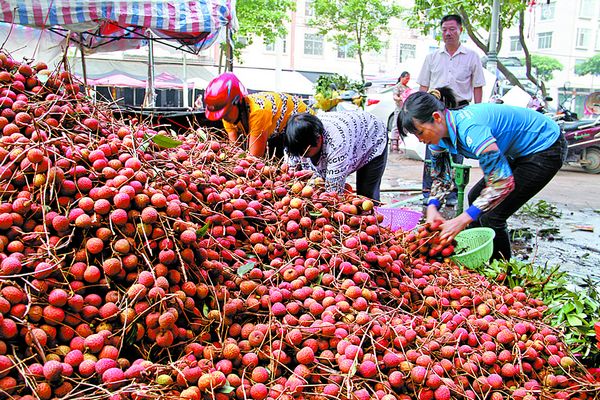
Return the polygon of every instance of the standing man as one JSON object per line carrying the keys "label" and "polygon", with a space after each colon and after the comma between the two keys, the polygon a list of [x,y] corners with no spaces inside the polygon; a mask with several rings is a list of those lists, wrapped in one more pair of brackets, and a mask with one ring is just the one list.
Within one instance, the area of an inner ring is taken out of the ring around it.
{"label": "standing man", "polygon": [[[444,46],[434,52],[427,55],[417,80],[421,91],[426,91],[446,86],[452,89],[456,96],[458,107],[463,107],[472,102],[481,104],[482,96],[482,89],[485,84],[485,80],[481,60],[474,51],[463,46],[460,41],[460,36],[463,30],[461,16],[452,14],[444,16],[441,20],[442,35]],[[427,204],[432,183],[429,164],[425,163],[423,173],[423,190],[424,204]],[[449,207],[457,204],[457,191],[456,186],[446,202]],[[454,155],[452,160],[456,163],[462,163],[463,159],[462,155]],[[431,151],[427,145],[425,160],[431,160]]]}

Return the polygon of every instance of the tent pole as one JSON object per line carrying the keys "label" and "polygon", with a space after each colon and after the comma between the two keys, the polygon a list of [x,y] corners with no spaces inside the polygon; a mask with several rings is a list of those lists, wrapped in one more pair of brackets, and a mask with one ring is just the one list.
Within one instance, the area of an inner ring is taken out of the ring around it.
{"label": "tent pole", "polygon": [[65,49],[63,54],[63,58],[62,63],[63,61],[63,67],[65,71],[70,72],[70,70],[68,62],[68,54],[70,42],[71,35],[71,31],[69,29],[67,36],[67,38],[65,44]]}
{"label": "tent pole", "polygon": [[232,34],[229,25],[227,26],[226,35],[226,43],[225,66],[225,71],[233,72],[233,55]]}
{"label": "tent pole", "polygon": [[82,66],[83,78],[86,94],[88,94],[89,95],[87,78],[86,63],[85,58],[83,41],[83,37],[81,33],[79,33],[79,48],[81,55],[81,62]]}
{"label": "tent pole", "polygon": [[185,51],[183,51],[183,60],[182,64],[183,70],[183,86],[182,90],[183,94],[183,107],[188,108],[189,106],[189,101],[188,97],[189,95],[188,90],[187,79],[187,56]]}
{"label": "tent pole", "polygon": [[155,101],[156,97],[154,85],[154,62],[152,32],[150,29],[146,30],[149,39],[148,46],[149,49],[148,54],[148,70],[146,90],[143,106],[149,108],[155,107]]}
{"label": "tent pole", "polygon": [[218,46],[220,47],[219,52],[219,59],[218,72],[219,76],[221,73],[221,69],[223,64],[223,60],[224,50],[223,46]]}

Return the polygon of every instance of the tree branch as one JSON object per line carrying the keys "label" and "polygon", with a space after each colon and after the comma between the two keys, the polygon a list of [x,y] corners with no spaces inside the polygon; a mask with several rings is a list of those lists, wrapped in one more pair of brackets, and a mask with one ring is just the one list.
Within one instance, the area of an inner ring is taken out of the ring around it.
{"label": "tree branch", "polygon": [[547,93],[545,85],[542,81],[538,81],[531,73],[531,55],[525,41],[524,34],[524,24],[525,26],[524,17],[525,13],[523,9],[519,13],[519,40],[525,56],[526,75],[529,80],[542,90],[542,96],[545,97]]}
{"label": "tree branch", "polygon": [[497,49],[497,53],[500,53],[500,50],[502,46],[503,40],[502,41],[503,35],[503,27],[501,23],[500,22],[498,29],[498,36]]}
{"label": "tree branch", "polygon": [[489,46],[485,43],[477,36],[465,10],[461,5],[459,12],[463,20],[463,24],[466,28],[467,34],[476,45],[487,54],[489,51]]}

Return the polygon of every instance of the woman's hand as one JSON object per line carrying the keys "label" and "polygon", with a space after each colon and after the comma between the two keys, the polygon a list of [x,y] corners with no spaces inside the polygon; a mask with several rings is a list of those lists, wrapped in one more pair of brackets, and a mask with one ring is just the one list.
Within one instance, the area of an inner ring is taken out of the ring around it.
{"label": "woman's hand", "polygon": [[463,213],[458,216],[454,218],[444,222],[441,226],[442,230],[441,232],[440,239],[446,239],[451,242],[456,236],[459,233],[463,230],[473,221],[469,215],[465,213]]}
{"label": "woman's hand", "polygon": [[445,222],[446,220],[438,210],[435,205],[430,205],[427,207],[426,216],[426,223],[431,223],[435,221],[438,221]]}

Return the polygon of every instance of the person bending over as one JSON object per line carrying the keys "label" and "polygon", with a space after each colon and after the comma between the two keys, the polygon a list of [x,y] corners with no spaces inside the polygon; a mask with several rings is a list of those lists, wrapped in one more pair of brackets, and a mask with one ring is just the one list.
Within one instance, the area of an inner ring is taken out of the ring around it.
{"label": "person bending over", "polygon": [[247,149],[250,154],[257,157],[263,157],[269,148],[269,155],[279,158],[283,158],[283,149],[282,136],[289,118],[296,113],[313,112],[300,98],[288,94],[272,92],[260,92],[252,94],[248,94],[244,86],[234,74],[227,72],[216,77],[208,84],[204,94],[205,114],[208,119],[214,121],[222,119],[224,127],[227,132],[229,140],[233,143],[244,140]]}
{"label": "person bending over", "polygon": [[[444,98],[448,102],[456,101],[451,89],[445,87],[431,93],[419,92],[410,95],[405,102],[398,118],[398,124],[405,132],[413,134],[422,142],[432,147],[432,190],[427,209],[427,221],[443,220],[441,237],[450,240],[469,225],[490,227],[495,231],[493,259],[511,259],[510,241],[507,229],[507,219],[536,194],[552,179],[561,167],[566,153],[566,142],[557,124],[549,118],[530,109],[499,104],[473,104],[458,110],[450,110],[439,98]],[[459,154],[478,161],[485,176],[468,193],[469,209],[451,220],[444,220],[438,209],[453,188],[450,165],[450,154]]]}
{"label": "person bending over", "polygon": [[306,113],[293,115],[288,122],[284,138],[284,145],[288,154],[293,158],[297,158],[303,168],[314,172],[325,180],[326,187],[328,191],[344,192],[346,178],[356,171],[356,190],[357,194],[379,201],[380,197],[380,187],[387,160],[387,130],[384,123],[376,117],[363,111],[354,111],[350,112],[334,112],[326,113],[316,116]]}

